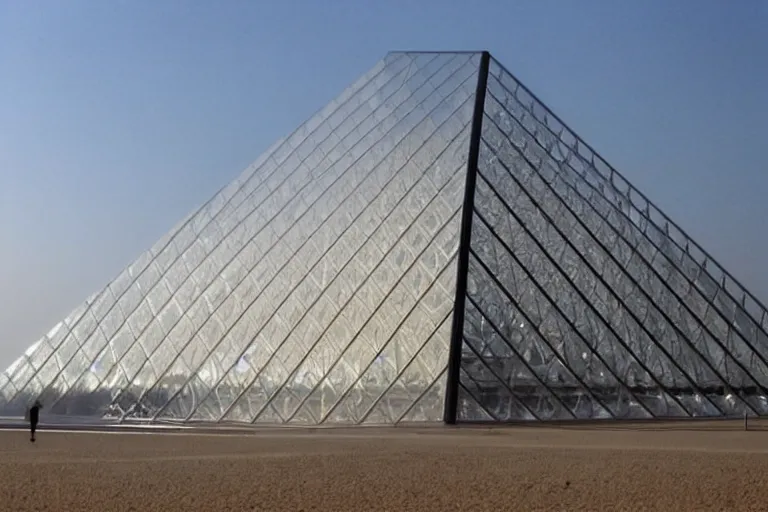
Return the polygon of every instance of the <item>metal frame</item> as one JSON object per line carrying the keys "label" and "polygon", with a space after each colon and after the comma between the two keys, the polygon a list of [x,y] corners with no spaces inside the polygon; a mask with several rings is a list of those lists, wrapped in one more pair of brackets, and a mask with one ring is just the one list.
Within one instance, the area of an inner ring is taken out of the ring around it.
{"label": "metal frame", "polygon": [[[632,350],[602,314],[598,312],[586,297],[584,293],[560,267],[526,224],[517,215],[510,204],[500,197],[491,182],[485,183],[504,205],[508,214],[515,218],[520,227],[541,253],[562,275],[560,275],[573,289],[577,296],[583,300],[587,307],[615,338],[615,342],[622,346],[658,388],[652,388],[677,404],[688,416],[696,416],[700,411],[692,409],[681,402],[677,395],[696,395],[708,403],[712,411],[703,415],[709,418],[712,413],[728,417],[728,412],[712,398],[722,396],[730,392],[735,392],[734,400],[741,405],[747,414],[762,415],[766,413],[765,408],[758,408],[746,398],[756,392],[765,397],[768,393],[754,373],[760,369],[749,368],[729,349],[721,338],[713,332],[714,328],[708,325],[710,309],[718,319],[722,319],[728,322],[727,313],[720,307],[714,304],[714,297],[708,297],[694,285],[693,279],[679,266],[681,262],[675,262],[669,254],[661,250],[644,228],[645,224],[637,225],[638,221],[632,220],[629,213],[619,209],[617,213],[639,236],[639,241],[632,243],[624,232],[608,222],[604,215],[589,203],[589,199],[584,196],[577,187],[564,178],[561,184],[577,195],[579,199],[585,201],[590,213],[608,225],[611,232],[631,250],[637,250],[637,244],[646,243],[659,252],[653,259],[660,257],[672,265],[674,269],[691,287],[691,293],[697,292],[706,303],[708,308],[706,313],[694,313],[692,305],[687,303],[685,298],[680,295],[671,284],[666,282],[658,271],[652,264],[652,260],[647,260],[645,254],[636,254],[642,265],[647,266],[653,276],[661,280],[661,286],[668,295],[679,302],[686,313],[700,325],[701,332],[707,335],[711,343],[722,351],[729,367],[734,367],[746,377],[747,381],[744,388],[731,384],[727,375],[719,371],[713,364],[711,357],[705,356],[700,346],[692,340],[689,336],[654,299],[655,295],[639,282],[633,273],[624,271],[623,276],[659,315],[675,336],[672,345],[677,344],[695,358],[692,365],[702,368],[717,380],[714,387],[710,384],[698,382],[696,378],[687,372],[684,367],[670,351],[677,352],[675,346],[668,346],[669,342],[664,343],[648,330],[645,323],[631,308],[626,305],[624,300],[605,279],[599,270],[594,267],[574,245],[555,220],[547,212],[540,203],[504,163],[500,162],[509,174],[508,178],[517,184],[521,192],[536,209],[547,224],[549,229],[553,229],[576,256],[581,266],[590,271],[593,276],[616,301],[625,313],[648,339],[685,380],[689,382],[690,388],[667,387],[661,384],[656,375],[634,354]],[[694,258],[689,249],[690,245],[700,250],[705,259],[704,266],[711,257],[694,243],[657,208],[616,171],[602,160],[592,148],[587,145],[537,98],[499,63],[494,60],[494,65],[498,66],[500,75],[493,73],[494,79],[498,78],[499,86],[513,96],[522,106],[524,119],[528,114],[536,119],[536,132],[532,133],[518,116],[509,111],[503,101],[496,99],[512,120],[513,124],[527,134],[538,148],[551,156],[551,152],[538,137],[541,129],[552,135],[555,140],[563,141],[562,136],[564,131],[573,138],[573,144],[567,148],[573,152],[572,156],[586,166],[591,165],[598,173],[603,175],[611,189],[621,198],[626,198],[632,209],[639,209],[632,198],[639,196],[646,204],[647,211],[638,211],[643,216],[641,221],[657,227],[649,212],[651,208],[669,225],[677,229],[685,239],[683,253],[688,255],[699,270],[699,274],[705,271],[701,263]],[[468,260],[459,259],[459,276],[453,334],[452,339],[449,377],[454,377],[460,381],[457,387],[465,387],[461,381],[462,364],[461,360],[464,343],[461,338],[463,332],[465,299],[468,276],[460,273],[468,271]],[[748,328],[756,329],[756,331],[765,330],[764,313],[757,317],[744,306],[746,298],[751,299],[759,309],[764,310],[761,304],[723,269],[723,278],[718,281],[717,276],[712,279],[717,288],[714,294],[723,293],[732,301],[728,306],[733,305],[744,313],[754,324],[743,324]],[[623,270],[623,266],[614,253],[579,216],[555,188],[541,174],[541,170],[519,149],[519,156],[542,181],[543,185],[568,213],[574,217],[577,223],[589,238],[589,243],[593,243],[612,264]],[[529,272],[525,265],[520,262],[508,246],[494,232],[492,227],[488,225],[492,235],[505,247],[507,251],[531,280],[538,292],[544,296],[560,317],[564,319],[578,338],[583,340],[593,353],[610,372],[614,373],[610,366],[606,365],[601,355],[593,348],[556,303]],[[465,208],[475,209],[474,199],[477,175],[483,175],[477,167],[477,154],[473,153],[471,162],[475,165],[468,168]],[[765,364],[765,351],[761,352],[754,342],[750,342],[746,334],[734,326],[728,333],[750,350],[759,363]],[[643,395],[653,389],[646,389],[642,386],[631,386],[614,374],[620,388],[624,389],[651,417],[662,417],[650,410],[643,401],[636,398],[635,393]],[[446,408],[445,421],[449,424],[467,420],[457,418],[458,394],[449,386],[446,396]],[[467,253],[475,254],[470,246],[470,236],[472,228],[472,216],[465,211],[465,221],[462,225],[460,259]],[[510,396],[516,399],[518,390],[506,382],[490,369],[489,362],[479,355],[475,349],[467,342],[467,348],[476,355],[478,360],[494,374],[500,387],[507,388]],[[598,192],[596,186],[587,180],[585,175],[574,166],[569,158],[559,165],[570,169],[576,179],[586,179],[584,185],[594,192]],[[740,301],[734,297],[726,284],[726,277],[745,292]],[[676,248],[680,248],[681,244],[667,229],[664,234]],[[514,83],[515,87],[511,89],[500,80],[505,73]],[[607,177],[595,164],[596,158],[609,169]],[[615,184],[617,180],[623,183],[628,192],[622,192],[622,187]],[[551,128],[550,123],[553,118],[560,131]],[[472,397],[480,408],[485,407],[477,397]],[[528,95],[528,101],[520,100],[519,93]],[[509,341],[493,326],[501,338],[509,345]],[[543,111],[544,120],[534,111],[538,106],[539,112]],[[495,415],[486,407],[485,412],[490,418]],[[483,216],[479,211],[475,211],[479,219],[484,221]],[[488,122],[499,128],[494,120],[489,117]],[[488,145],[489,150],[498,157],[495,149]],[[590,389],[576,377],[589,394]],[[613,208],[617,208],[607,197],[607,203]],[[592,160],[582,154],[586,152],[592,155]],[[516,298],[508,296],[512,303],[516,304]],[[478,126],[481,131],[484,125],[479,120]],[[544,343],[552,348],[548,340],[543,339]],[[495,98],[493,90],[486,93]],[[501,291],[509,295],[505,288],[501,287]],[[531,323],[521,308],[522,315]],[[558,359],[557,351],[551,350]],[[478,308],[481,315],[485,316],[484,312]],[[456,385],[453,381],[449,381],[449,385]],[[486,266],[478,259],[479,265]],[[514,353],[518,350],[510,346]],[[468,374],[462,378],[472,378]],[[602,403],[604,410],[609,411]],[[490,318],[485,319],[492,324]],[[448,401],[456,399],[456,403]],[[565,369],[571,370],[566,364]],[[521,421],[516,418],[513,422]],[[616,420],[614,413],[610,413]]]}
{"label": "metal frame", "polygon": [[488,76],[490,65],[490,53],[483,50],[479,68],[471,132],[461,227],[457,274],[456,293],[448,366],[447,383],[444,414],[444,423],[451,425],[457,424],[458,393],[463,337],[465,307],[469,261],[475,187],[478,170],[478,162]]}

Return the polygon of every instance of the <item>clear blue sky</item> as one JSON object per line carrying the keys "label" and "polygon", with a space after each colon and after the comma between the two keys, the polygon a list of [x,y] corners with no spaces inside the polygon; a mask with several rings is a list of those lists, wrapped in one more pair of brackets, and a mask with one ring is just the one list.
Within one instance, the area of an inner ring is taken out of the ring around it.
{"label": "clear blue sky", "polygon": [[392,49],[488,49],[545,102],[760,297],[768,302],[766,215],[765,195],[768,185],[768,0],[645,0],[389,1],[333,0],[263,2],[255,0],[51,1],[0,0],[0,368],[6,365],[95,290],[99,289],[180,219],[234,177],[274,141],[288,133]]}

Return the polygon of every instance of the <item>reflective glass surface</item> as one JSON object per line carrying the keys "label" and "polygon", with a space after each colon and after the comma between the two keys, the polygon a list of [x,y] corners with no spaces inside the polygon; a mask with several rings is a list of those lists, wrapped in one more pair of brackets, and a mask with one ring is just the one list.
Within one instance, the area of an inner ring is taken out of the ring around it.
{"label": "reflective glass surface", "polygon": [[42,399],[44,416],[116,421],[180,421],[319,424],[326,423],[389,423],[442,420],[451,321],[455,291],[458,238],[479,54],[392,53],[287,138],[277,143],[239,177],[172,230],[105,287],[42,338],[0,376],[0,415],[19,417],[36,397]]}
{"label": "reflective glass surface", "polygon": [[768,341],[765,309],[709,256],[580,139],[497,62],[492,60],[487,87],[473,215],[458,406],[459,421],[549,420],[752,415],[768,414]]}
{"label": "reflective glass surface", "polygon": [[[0,375],[0,416],[20,417],[35,398],[44,402],[43,416],[76,422],[230,422],[264,424],[383,424],[442,420],[457,282],[459,243],[480,53],[392,53],[289,136],[283,139],[51,330]],[[513,421],[751,415],[768,415],[768,316],[762,304],[492,58],[482,118],[469,254],[463,323],[457,409],[459,421]]]}

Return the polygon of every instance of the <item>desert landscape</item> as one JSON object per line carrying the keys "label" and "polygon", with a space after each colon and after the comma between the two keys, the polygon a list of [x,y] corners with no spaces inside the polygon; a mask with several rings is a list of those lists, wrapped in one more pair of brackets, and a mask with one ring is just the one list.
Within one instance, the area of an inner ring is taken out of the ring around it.
{"label": "desert landscape", "polygon": [[0,510],[17,511],[228,511],[450,511],[457,510],[560,511],[618,510],[637,511],[751,511],[768,510],[768,426],[756,423],[744,432],[742,422],[711,422],[703,423],[573,425],[542,427],[417,427],[338,429],[276,429],[138,433],[39,431],[36,444],[30,443],[27,431],[0,430]]}

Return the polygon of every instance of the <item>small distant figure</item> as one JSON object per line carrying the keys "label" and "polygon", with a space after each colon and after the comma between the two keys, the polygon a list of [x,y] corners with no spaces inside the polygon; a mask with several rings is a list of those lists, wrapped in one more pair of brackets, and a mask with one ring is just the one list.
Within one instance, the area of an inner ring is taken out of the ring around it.
{"label": "small distant figure", "polygon": [[34,443],[36,430],[39,419],[39,412],[42,407],[42,405],[39,400],[36,400],[34,404],[30,407],[29,411],[30,431],[31,434],[30,441]]}

